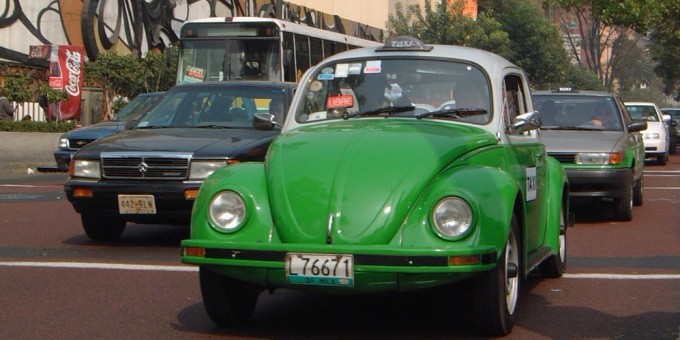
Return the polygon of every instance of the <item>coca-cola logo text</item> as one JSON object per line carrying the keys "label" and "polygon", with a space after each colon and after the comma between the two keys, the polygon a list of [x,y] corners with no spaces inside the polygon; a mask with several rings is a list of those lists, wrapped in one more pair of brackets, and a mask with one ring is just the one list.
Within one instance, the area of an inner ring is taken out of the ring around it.
{"label": "coca-cola logo text", "polygon": [[76,51],[72,51],[66,50],[66,57],[65,64],[66,62],[66,67],[69,71],[68,79],[68,83],[65,87],[65,90],[72,96],[80,96],[80,90],[79,83],[80,85],[81,66],[82,56],[80,52]]}

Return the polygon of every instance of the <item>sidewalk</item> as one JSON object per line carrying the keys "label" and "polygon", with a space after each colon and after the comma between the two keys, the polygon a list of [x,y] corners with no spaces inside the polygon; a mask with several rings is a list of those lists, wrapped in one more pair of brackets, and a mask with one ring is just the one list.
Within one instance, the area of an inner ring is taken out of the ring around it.
{"label": "sidewalk", "polygon": [[59,139],[62,133],[21,132],[0,132],[0,176],[26,175],[30,169],[37,174],[38,172],[38,167],[56,167],[56,163],[54,159],[53,152],[57,149]]}

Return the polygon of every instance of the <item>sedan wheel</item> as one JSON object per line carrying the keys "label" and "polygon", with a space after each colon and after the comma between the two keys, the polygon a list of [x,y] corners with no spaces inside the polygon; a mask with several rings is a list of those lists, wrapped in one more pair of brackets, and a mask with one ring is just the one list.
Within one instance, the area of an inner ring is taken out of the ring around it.
{"label": "sedan wheel", "polygon": [[126,221],[118,217],[87,214],[81,214],[81,221],[85,232],[88,237],[95,241],[102,242],[110,242],[117,241],[125,230],[126,225]]}

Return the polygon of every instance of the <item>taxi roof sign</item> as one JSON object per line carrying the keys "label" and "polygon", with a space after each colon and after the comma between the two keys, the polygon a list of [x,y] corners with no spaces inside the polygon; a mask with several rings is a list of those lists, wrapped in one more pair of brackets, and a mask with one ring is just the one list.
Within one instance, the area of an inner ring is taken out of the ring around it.
{"label": "taxi roof sign", "polygon": [[418,39],[413,37],[407,36],[400,36],[387,40],[383,46],[376,49],[377,52],[384,51],[431,51],[433,48],[433,46],[427,45]]}

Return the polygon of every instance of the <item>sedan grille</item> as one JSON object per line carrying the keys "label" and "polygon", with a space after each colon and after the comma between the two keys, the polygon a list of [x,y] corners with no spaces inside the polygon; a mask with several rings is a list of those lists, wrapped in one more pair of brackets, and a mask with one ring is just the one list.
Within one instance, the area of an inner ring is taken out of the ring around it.
{"label": "sedan grille", "polygon": [[575,161],[576,153],[548,153],[548,155],[553,157],[561,163],[575,163]]}
{"label": "sedan grille", "polygon": [[162,179],[187,179],[189,168],[189,157],[157,157],[153,156],[149,157],[132,156],[128,157],[124,156],[110,157],[102,155],[101,162],[102,160],[103,177],[108,178],[117,178]]}
{"label": "sedan grille", "polygon": [[68,144],[71,149],[79,149],[92,142],[96,140],[94,139],[69,139],[69,144]]}

